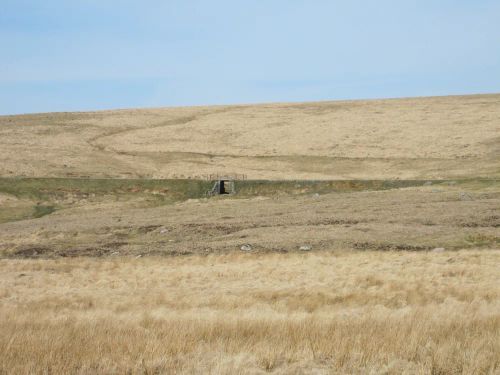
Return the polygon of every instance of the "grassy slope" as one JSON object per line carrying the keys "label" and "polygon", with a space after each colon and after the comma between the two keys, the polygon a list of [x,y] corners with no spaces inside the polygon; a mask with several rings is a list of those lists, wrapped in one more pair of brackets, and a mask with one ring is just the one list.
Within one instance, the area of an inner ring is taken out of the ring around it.
{"label": "grassy slope", "polygon": [[499,154],[500,146],[500,95],[478,95],[474,96],[383,100],[238,106],[196,107],[78,113],[61,113],[0,117],[0,176],[71,177],[77,176],[135,178],[196,178],[209,173],[244,173],[251,179],[438,179],[500,176]]}
{"label": "grassy slope", "polygon": [[[126,202],[136,202],[135,207],[153,207],[193,199],[205,198],[207,192],[212,186],[214,182],[195,180],[104,179],[50,178],[0,178],[0,194],[10,198],[7,202],[1,202],[0,223],[41,217],[62,209],[111,201]],[[254,180],[236,181],[236,198],[246,198],[258,196],[276,197],[286,195],[325,194],[333,192],[350,192],[394,189],[431,184],[435,186],[452,184],[462,186],[484,188],[491,185],[496,186],[499,182],[493,179],[476,179],[472,180],[435,181],[423,180],[358,180],[336,181],[280,181]]]}
{"label": "grassy slope", "polygon": [[[301,245],[309,244],[316,250],[354,249],[367,250],[424,250],[440,247],[455,249],[480,247],[495,248],[500,245],[499,227],[500,183],[495,180],[434,181],[431,185],[423,181],[238,181],[236,196],[205,198],[204,193],[211,186],[210,182],[183,180],[130,180],[0,179],[0,192],[14,192],[19,200],[3,206],[3,223],[0,227],[0,256],[28,257],[138,255],[166,255],[238,251],[242,244],[249,243],[256,251],[285,252],[296,251]],[[19,209],[28,209],[24,217],[19,217]],[[39,219],[15,221],[35,217]]]}
{"label": "grassy slope", "polygon": [[64,178],[0,178],[0,193],[11,198],[10,202],[1,204],[0,223],[5,222],[45,216],[57,210],[100,203],[108,201],[135,202],[141,206],[146,207],[161,205],[193,198],[202,198],[211,186],[211,182],[194,180],[153,180],[121,179],[86,179]]}
{"label": "grassy slope", "polygon": [[[411,99],[384,101],[320,103],[120,111],[0,117],[0,176],[41,176],[37,179],[0,178],[0,372],[11,373],[129,373],[309,373],[497,373],[500,367],[498,259],[500,215],[499,153],[500,95]],[[246,173],[252,180],[237,183],[237,196],[200,199],[211,185],[199,180],[168,180],[128,179],[123,177],[193,177],[216,172]],[[145,256],[178,254],[186,257],[151,258]],[[241,253],[241,244],[251,244],[252,252]],[[302,253],[301,245],[311,245],[313,252]],[[456,251],[425,251],[438,247]],[[111,181],[96,177],[121,177]],[[73,179],[84,174],[92,179]]]}

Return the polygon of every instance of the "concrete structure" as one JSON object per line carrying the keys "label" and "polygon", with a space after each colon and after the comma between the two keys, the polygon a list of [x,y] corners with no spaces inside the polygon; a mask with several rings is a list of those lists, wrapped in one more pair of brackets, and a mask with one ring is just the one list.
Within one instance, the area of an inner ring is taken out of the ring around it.
{"label": "concrete structure", "polygon": [[234,180],[226,178],[223,178],[216,181],[215,181],[214,185],[207,195],[210,196],[219,195],[230,194],[234,194],[235,192],[235,185]]}
{"label": "concrete structure", "polygon": [[207,192],[207,196],[221,195],[230,194],[235,194],[235,180],[245,180],[247,175],[240,174],[242,175],[236,174],[224,175],[216,174],[214,175],[209,175],[209,180],[213,181],[215,180],[214,184],[211,190]]}

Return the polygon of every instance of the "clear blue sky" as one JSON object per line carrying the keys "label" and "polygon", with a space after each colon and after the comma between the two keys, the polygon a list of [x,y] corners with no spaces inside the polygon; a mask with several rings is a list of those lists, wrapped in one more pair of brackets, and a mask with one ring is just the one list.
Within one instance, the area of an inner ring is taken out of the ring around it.
{"label": "clear blue sky", "polygon": [[287,101],[301,101],[500,92],[500,0],[253,0],[167,0],[163,1],[93,0],[0,0],[0,114],[135,107]]}

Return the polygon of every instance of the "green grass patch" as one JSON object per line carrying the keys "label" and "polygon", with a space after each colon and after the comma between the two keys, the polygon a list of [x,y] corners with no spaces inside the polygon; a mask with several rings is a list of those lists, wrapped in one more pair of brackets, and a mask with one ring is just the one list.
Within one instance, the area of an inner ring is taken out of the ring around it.
{"label": "green grass patch", "polygon": [[489,235],[478,233],[474,234],[466,235],[465,239],[465,243],[466,243],[468,247],[492,247],[499,246],[500,244],[500,237],[492,235]]}
{"label": "green grass patch", "polygon": [[349,180],[327,181],[299,181],[236,181],[236,190],[238,195],[247,196],[291,194],[315,194],[313,193],[323,194],[335,192],[349,192],[393,189],[417,186],[423,186],[428,180]]}
{"label": "green grass patch", "polygon": [[52,205],[37,205],[35,207],[34,205],[34,210],[33,217],[35,218],[39,218],[48,215],[52,213],[56,210],[56,207]]}
{"label": "green grass patch", "polygon": [[0,206],[0,223],[43,217],[52,213],[57,210],[94,203],[110,201],[131,202],[140,207],[153,207],[194,198],[204,197],[206,193],[212,185],[210,181],[188,180],[151,180],[129,179],[89,179],[67,178],[0,178],[0,192],[16,197],[18,201],[11,202]]}
{"label": "green grass patch", "polygon": [[136,179],[88,179],[66,178],[0,178],[0,191],[21,198],[44,202],[62,199],[69,196],[73,196],[79,199],[84,199],[96,196],[112,195],[116,197],[133,197],[142,196],[161,201],[177,201],[204,196],[212,185],[210,181],[188,180],[158,180]]}
{"label": "green grass patch", "polygon": [[[161,205],[189,199],[206,197],[206,193],[212,188],[214,181],[183,179],[171,179],[167,180],[153,179],[90,179],[68,178],[0,178],[0,193],[10,194],[20,199],[31,201],[39,207],[35,209],[35,217],[40,217],[52,212],[57,208],[63,208],[71,202],[101,200],[116,200],[123,201],[139,199],[149,205]],[[236,197],[268,196],[311,194],[323,194],[335,192],[349,192],[396,189],[410,187],[429,185],[434,186],[445,185],[476,189],[487,188],[494,188],[500,186],[499,180],[476,179],[472,180],[359,180],[303,181],[304,180],[289,181],[249,180],[235,182]]]}

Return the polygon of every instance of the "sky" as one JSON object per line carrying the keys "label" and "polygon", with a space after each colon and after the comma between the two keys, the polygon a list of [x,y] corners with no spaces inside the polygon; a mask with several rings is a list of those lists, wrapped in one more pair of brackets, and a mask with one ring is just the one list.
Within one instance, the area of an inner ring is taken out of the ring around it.
{"label": "sky", "polygon": [[252,0],[140,0],[0,0],[0,114],[217,104],[284,102],[491,93],[500,92],[500,0]]}

